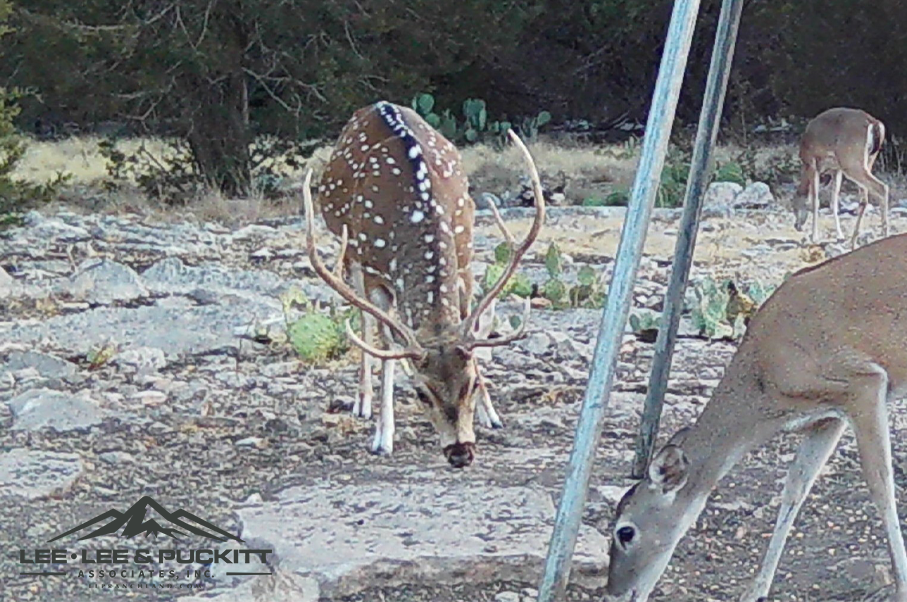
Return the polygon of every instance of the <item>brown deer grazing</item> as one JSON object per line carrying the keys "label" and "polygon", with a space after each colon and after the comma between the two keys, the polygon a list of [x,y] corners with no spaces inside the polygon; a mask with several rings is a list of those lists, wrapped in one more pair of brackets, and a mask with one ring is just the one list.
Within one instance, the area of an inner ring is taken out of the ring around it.
{"label": "brown deer grazing", "polygon": [[789,532],[818,475],[849,424],[855,435],[862,474],[885,529],[895,585],[894,602],[907,602],[907,555],[899,523],[889,429],[888,404],[903,400],[907,389],[907,282],[902,261],[907,254],[907,234],[883,239],[800,272],[787,279],[754,315],[737,350],[696,423],[676,433],[651,461],[647,477],[627,492],[617,507],[610,557],[608,591],[613,599],[645,602],[667,566],[679,541],[700,515],[714,486],[750,451],[759,447],[781,431],[797,431],[804,435],[786,476],[775,526],[757,577],[739,600],[746,602],[766,601]]}
{"label": "brown deer grazing", "polygon": [[851,240],[851,248],[855,247],[861,221],[868,202],[869,192],[879,199],[885,238],[890,234],[888,216],[889,187],[871,173],[885,138],[885,128],[883,123],[862,110],[849,108],[832,108],[820,114],[809,122],[801,140],[799,155],[802,163],[800,185],[793,199],[792,208],[795,214],[795,228],[801,232],[811,209],[813,218],[811,237],[814,242],[819,240],[818,219],[818,194],[823,163],[829,160],[835,171],[831,202],[831,209],[835,219],[836,234],[839,239],[844,238],[838,213],[838,199],[844,175],[860,187],[861,199],[858,214]]}
{"label": "brown deer grazing", "polygon": [[[480,373],[475,354],[479,349],[507,345],[523,335],[529,311],[528,301],[520,327],[509,336],[489,339],[494,301],[538,235],[544,221],[545,209],[538,173],[527,149],[513,131],[510,136],[526,157],[536,194],[537,210],[526,240],[514,248],[503,274],[470,311],[474,281],[472,272],[474,207],[457,149],[412,110],[383,101],[357,111],[343,130],[318,187],[321,212],[329,229],[343,240],[335,271],[328,270],[317,254],[309,171],[303,191],[307,218],[309,256],[316,272],[345,300],[363,311],[361,339],[346,325],[351,341],[363,350],[358,398],[353,413],[370,418],[372,394],[372,364],[375,359],[382,361],[382,402],[372,449],[373,453],[392,454],[394,430],[393,388],[396,361],[411,361],[415,389],[440,436],[442,449],[451,466],[469,466],[475,455],[475,393],[480,392],[480,419],[493,426],[500,426]],[[377,348],[373,338],[375,322],[382,324],[386,349]],[[341,276],[343,268],[349,271],[352,287]],[[508,242],[514,240],[498,218]]]}

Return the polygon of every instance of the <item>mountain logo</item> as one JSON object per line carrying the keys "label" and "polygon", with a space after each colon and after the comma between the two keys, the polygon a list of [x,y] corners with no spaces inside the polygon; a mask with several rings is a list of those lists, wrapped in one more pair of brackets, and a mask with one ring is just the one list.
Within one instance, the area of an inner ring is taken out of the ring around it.
{"label": "mountain logo", "polygon": [[[231,540],[244,543],[242,539],[187,511],[181,509],[171,513],[149,496],[144,496],[123,513],[113,508],[51,539],[49,543],[100,524],[101,526],[78,538],[79,541],[116,533],[122,529],[121,536],[128,539],[144,534],[146,537],[162,535],[178,540],[190,533],[220,542]],[[146,520],[149,510],[158,516]]]}

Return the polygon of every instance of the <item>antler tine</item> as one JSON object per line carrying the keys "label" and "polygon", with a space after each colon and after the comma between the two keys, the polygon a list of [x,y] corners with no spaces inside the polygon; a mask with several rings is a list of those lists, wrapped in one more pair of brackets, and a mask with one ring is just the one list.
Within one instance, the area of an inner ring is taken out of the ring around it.
{"label": "antler tine", "polygon": [[346,333],[351,342],[365,352],[377,358],[384,360],[415,359],[421,357],[422,353],[420,349],[392,349],[386,350],[373,347],[356,335],[352,327],[349,319],[345,321]]}
{"label": "antler tine", "polygon": [[495,347],[507,345],[526,336],[525,331],[531,308],[531,303],[529,299],[526,299],[525,302],[520,325],[514,332],[507,336],[492,339],[474,340],[465,345],[471,349],[479,347]]}
{"label": "antler tine", "polygon": [[491,210],[493,218],[506,241],[512,246],[515,244],[515,240],[503,220],[494,202],[489,201],[489,209]]}
{"label": "antler tine", "polygon": [[[475,323],[487,309],[491,302],[500,292],[515,272],[519,262],[537,238],[545,219],[545,203],[539,175],[534,161],[528,149],[518,135],[512,129],[507,131],[513,142],[521,151],[528,165],[534,193],[536,208],[536,215],[529,232],[523,241],[511,254],[510,262],[496,283],[485,294],[465,322],[464,334],[471,335]],[[500,219],[499,214],[496,219]]]}
{"label": "antler tine", "polygon": [[[351,287],[326,266],[317,254],[315,230],[315,213],[310,188],[312,171],[310,168],[306,175],[303,188],[303,197],[307,223],[307,250],[312,265],[317,274],[332,288],[349,303],[368,313],[400,334],[406,342],[407,351],[413,353],[413,357],[421,355],[421,347],[416,340],[412,330],[369,301],[360,297]],[[343,263],[343,254],[337,260]]]}

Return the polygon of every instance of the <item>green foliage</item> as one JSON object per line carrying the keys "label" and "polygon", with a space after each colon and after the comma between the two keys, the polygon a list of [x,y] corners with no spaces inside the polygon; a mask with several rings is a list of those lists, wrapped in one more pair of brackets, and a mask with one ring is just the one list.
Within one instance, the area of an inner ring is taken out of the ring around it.
{"label": "green foliage", "polygon": [[[436,105],[435,98],[430,94],[422,93],[415,96],[411,102],[411,107],[431,125],[454,144],[469,144],[479,142],[491,142],[498,145],[504,144],[507,133],[512,127],[512,122],[505,120],[489,120],[486,102],[480,99],[467,99],[462,104],[460,119],[449,108],[439,113],[434,111]],[[524,139],[532,140],[536,138],[540,128],[550,122],[552,116],[546,111],[542,111],[535,117],[524,119],[519,128]]]}
{"label": "green foliage", "polygon": [[658,331],[661,324],[661,317],[659,313],[651,310],[636,310],[629,317],[629,324],[633,333],[641,340],[648,343],[654,343],[657,338]]}
{"label": "green foliage", "polygon": [[288,325],[287,334],[290,345],[303,361],[311,363],[319,363],[337,355],[344,347],[344,334],[343,327],[336,322],[329,316],[319,313],[307,313]]}
{"label": "green foliage", "polygon": [[583,200],[582,206],[591,207],[607,207],[626,206],[629,201],[629,190],[621,187],[620,189],[613,191],[603,198],[597,197],[589,197]]}
{"label": "green foliage", "polygon": [[741,292],[739,287],[730,279],[719,283],[710,278],[706,278],[694,284],[693,293],[695,301],[691,309],[692,322],[700,335],[712,339],[728,338],[736,339],[742,336],[750,319],[758,309],[771,295],[776,287],[757,281],[748,284],[745,292]]}
{"label": "green foliage", "polygon": [[524,140],[533,141],[537,139],[539,130],[551,121],[551,114],[547,111],[543,110],[535,116],[523,118],[520,123],[519,128],[520,133]]}
{"label": "green foliage", "polygon": [[747,180],[742,167],[738,162],[732,161],[719,165],[715,172],[713,178],[713,182],[730,182],[738,184],[742,187],[746,185]]}
{"label": "green foliage", "polygon": [[797,181],[800,170],[800,162],[796,155],[791,153],[771,154],[760,161],[758,146],[751,146],[740,152],[733,163],[739,165],[745,180],[764,182],[772,187]]}
{"label": "green foliage", "polygon": [[547,299],[554,309],[577,308],[598,308],[603,307],[606,295],[599,285],[598,275],[591,266],[583,266],[577,274],[577,284],[569,285],[563,280],[564,271],[562,254],[558,246],[552,242],[549,246],[545,256],[545,265],[548,276],[548,280],[540,287],[541,296]]}
{"label": "green foliage", "polygon": [[674,208],[682,206],[686,189],[688,174],[690,166],[688,162],[685,161],[669,162],[664,166],[661,177],[660,185],[656,197],[656,207],[669,208]]}
{"label": "green foliage", "polygon": [[729,294],[727,288],[718,284],[711,278],[705,278],[694,286],[693,291],[695,298],[695,303],[692,308],[692,319],[695,327],[701,335],[709,339],[732,338],[734,331],[733,326],[727,322],[727,307],[729,299]]}
{"label": "green foliage", "polygon": [[[339,357],[348,351],[349,347],[345,324],[349,320],[355,329],[359,321],[352,318],[359,316],[358,312],[351,309],[339,311],[332,305],[325,311],[314,304],[298,289],[293,289],[281,296],[286,328],[286,341],[295,352],[304,362],[316,364]],[[299,317],[291,320],[290,316],[294,309],[303,311]]]}
{"label": "green foliage", "polygon": [[[16,179],[13,175],[17,165],[26,152],[26,144],[15,130],[14,121],[20,111],[18,102],[24,95],[23,91],[0,86],[0,227],[16,223],[21,212],[41,203],[52,200],[69,181],[69,176],[59,172],[53,180],[40,184],[33,184]],[[4,0],[0,0],[0,37],[12,31],[5,24],[11,14],[12,8],[11,4]]]}

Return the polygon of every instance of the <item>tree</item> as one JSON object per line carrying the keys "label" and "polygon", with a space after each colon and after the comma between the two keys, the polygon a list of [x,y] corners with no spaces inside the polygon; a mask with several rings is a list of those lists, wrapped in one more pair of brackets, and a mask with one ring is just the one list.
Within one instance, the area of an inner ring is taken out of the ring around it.
{"label": "tree", "polygon": [[[525,11],[513,10],[516,3],[497,0],[412,0],[401,5],[392,0],[361,3],[357,0],[130,0],[32,0],[27,8],[16,11],[20,29],[15,50],[21,67],[14,76],[38,87],[46,99],[56,99],[57,104],[85,105],[86,87],[92,86],[107,120],[116,115],[160,132],[162,124],[188,143],[196,170],[209,185],[235,197],[249,194],[255,162],[249,148],[258,134],[273,134],[291,142],[330,131],[363,104],[387,97],[401,102],[432,87],[433,80],[457,76],[521,29]],[[460,33],[465,23],[473,27],[478,42],[465,41]],[[48,65],[48,46],[61,60]]]}

